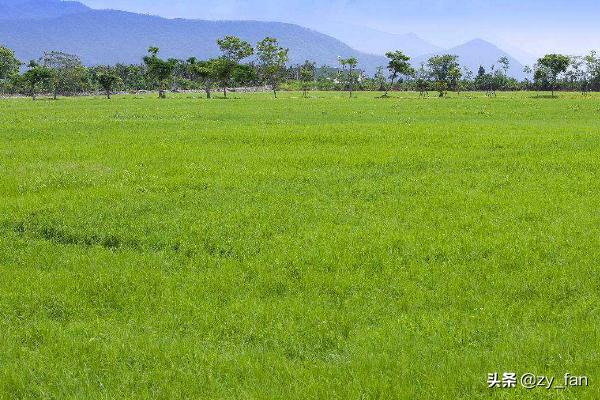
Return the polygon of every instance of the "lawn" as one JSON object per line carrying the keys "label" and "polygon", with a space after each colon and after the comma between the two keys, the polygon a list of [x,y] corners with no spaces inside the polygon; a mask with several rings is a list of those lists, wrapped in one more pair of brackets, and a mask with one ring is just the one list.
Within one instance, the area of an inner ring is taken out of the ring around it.
{"label": "lawn", "polygon": [[[560,94],[557,100],[530,93],[504,93],[493,99],[477,93],[425,98],[412,93],[394,93],[394,98],[382,99],[375,93],[359,93],[352,99],[341,93],[314,93],[306,100],[298,93],[281,93],[277,101],[270,94],[232,95],[230,99],[207,100],[193,94],[170,95],[165,101],[146,95],[48,100],[0,99],[0,399],[546,399],[600,399],[600,95]],[[564,389],[488,389],[487,378],[493,372],[533,373],[563,378],[565,373],[589,376],[589,386]]]}

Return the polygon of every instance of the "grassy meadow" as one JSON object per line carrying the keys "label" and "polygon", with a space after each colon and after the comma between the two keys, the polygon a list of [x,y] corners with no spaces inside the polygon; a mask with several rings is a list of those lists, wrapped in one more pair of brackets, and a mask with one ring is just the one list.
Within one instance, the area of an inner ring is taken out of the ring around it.
{"label": "grassy meadow", "polygon": [[[205,100],[200,94],[178,94],[161,101],[153,96],[123,96],[50,100],[0,99],[0,399],[600,399],[600,95],[560,94],[559,98],[535,97],[535,93],[502,93],[491,99],[480,93],[424,98],[410,92],[382,100],[377,93],[359,93],[352,100],[342,93],[311,93],[309,99],[291,91],[274,100],[271,94],[232,94],[230,99]],[[566,373],[589,376],[590,387],[561,390],[487,389],[488,372],[531,373],[561,377]]]}

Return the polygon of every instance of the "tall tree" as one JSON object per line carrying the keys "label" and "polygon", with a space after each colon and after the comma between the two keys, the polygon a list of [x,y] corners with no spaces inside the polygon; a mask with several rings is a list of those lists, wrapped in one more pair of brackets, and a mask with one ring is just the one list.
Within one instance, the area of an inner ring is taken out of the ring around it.
{"label": "tall tree", "polygon": [[388,90],[392,89],[395,81],[399,76],[412,76],[416,73],[414,69],[409,62],[411,57],[405,55],[402,51],[398,50],[394,52],[390,52],[386,53],[386,57],[390,60],[387,67],[390,73],[390,78],[391,82],[389,88],[387,88],[384,96],[388,96]]}
{"label": "tall tree", "polygon": [[111,94],[115,86],[120,80],[120,79],[113,69],[109,67],[105,67],[97,73],[96,78],[100,86],[106,94],[107,99],[111,99]]}
{"label": "tall tree", "polygon": [[570,58],[567,56],[559,54],[548,54],[538,60],[538,64],[546,69],[549,74],[549,78],[552,93],[552,97],[554,97],[554,93],[557,81],[560,74],[565,72],[569,66],[570,62]]}
{"label": "tall tree", "polygon": [[451,90],[455,90],[459,95],[461,90],[461,85],[462,73],[461,69],[455,66],[453,66],[448,72],[448,86]]}
{"label": "tall tree", "polygon": [[222,53],[221,57],[222,61],[215,65],[216,69],[223,91],[225,97],[227,97],[227,89],[231,82],[232,76],[236,68],[242,60],[253,55],[254,51],[250,43],[246,42],[235,36],[226,36],[222,39],[218,39],[217,43]]}
{"label": "tall tree", "polygon": [[58,94],[66,94],[84,91],[86,80],[88,76],[86,68],[83,66],[78,56],[58,51],[45,52],[39,60],[39,63],[53,72],[50,81],[52,87],[53,97],[56,101]]}
{"label": "tall tree", "polygon": [[342,67],[342,73],[343,79],[348,87],[349,93],[349,97],[352,97],[354,88],[354,83],[357,81],[356,68],[358,64],[358,59],[354,57],[351,57],[346,59],[340,58],[339,62]]}
{"label": "tall tree", "polygon": [[37,87],[41,83],[47,82],[51,79],[53,75],[52,71],[48,68],[39,64],[35,61],[31,61],[28,65],[28,70],[23,74],[21,78],[24,82],[30,89],[30,94],[33,100],[36,100]]}
{"label": "tall tree", "polygon": [[271,87],[276,99],[277,97],[277,91],[279,84],[285,73],[285,66],[289,59],[288,55],[289,49],[281,47],[275,38],[268,37],[257,43],[256,49],[257,57],[259,61],[259,70],[263,78]]}
{"label": "tall tree", "polygon": [[166,89],[173,76],[173,72],[178,62],[177,60],[173,59],[164,60],[158,57],[159,49],[158,47],[150,47],[148,50],[148,55],[143,58],[143,60],[147,68],[147,73],[151,80],[153,80],[158,86],[159,94],[159,98],[163,99],[166,98]]}
{"label": "tall tree", "polygon": [[204,86],[205,94],[206,92],[207,99],[211,99],[211,93],[213,82],[218,78],[216,65],[219,61],[213,59],[205,61],[199,61],[194,57],[187,60],[190,76],[193,81],[200,83]]}
{"label": "tall tree", "polygon": [[435,85],[440,97],[444,96],[450,84],[450,71],[454,69],[460,69],[458,61],[458,56],[446,54],[445,55],[433,56],[428,61],[428,66],[435,81]]}
{"label": "tall tree", "polygon": [[16,57],[14,51],[6,47],[0,45],[0,80],[9,78],[18,73],[19,68],[22,64]]}
{"label": "tall tree", "polygon": [[316,68],[315,63],[311,63],[308,59],[300,68],[300,80],[302,83],[303,97],[307,98],[309,87],[310,89],[310,84],[314,81],[315,77],[315,72]]}

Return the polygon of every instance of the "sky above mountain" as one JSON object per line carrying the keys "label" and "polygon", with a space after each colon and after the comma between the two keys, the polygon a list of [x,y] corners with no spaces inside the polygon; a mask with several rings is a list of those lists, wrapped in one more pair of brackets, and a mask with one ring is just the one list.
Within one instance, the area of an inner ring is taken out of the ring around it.
{"label": "sky above mountain", "polygon": [[331,25],[330,33],[335,34],[335,27],[342,23],[358,25],[397,34],[413,32],[439,46],[450,47],[477,37],[493,41],[499,45],[516,47],[536,55],[551,51],[578,54],[594,49],[600,49],[600,25],[596,21],[600,13],[600,2],[596,0],[434,0],[427,1],[405,0],[249,0],[83,0],[84,3],[94,8],[111,8],[172,17],[212,19],[246,19],[291,22],[315,28],[321,28]]}

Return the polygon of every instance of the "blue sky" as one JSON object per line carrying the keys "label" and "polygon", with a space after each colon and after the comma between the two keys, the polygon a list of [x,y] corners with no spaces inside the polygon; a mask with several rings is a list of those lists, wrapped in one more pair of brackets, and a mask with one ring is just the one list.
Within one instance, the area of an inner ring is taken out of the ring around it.
{"label": "blue sky", "polygon": [[325,26],[329,23],[346,23],[365,26],[393,33],[404,33],[413,32],[439,46],[449,47],[477,37],[493,41],[500,45],[517,47],[536,55],[551,51],[577,54],[600,48],[600,0],[432,0],[428,1],[410,0],[333,0],[327,1],[305,0],[81,0],[94,8],[113,8],[173,17],[212,19],[249,19],[291,22],[317,28]]}

